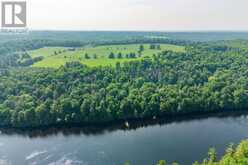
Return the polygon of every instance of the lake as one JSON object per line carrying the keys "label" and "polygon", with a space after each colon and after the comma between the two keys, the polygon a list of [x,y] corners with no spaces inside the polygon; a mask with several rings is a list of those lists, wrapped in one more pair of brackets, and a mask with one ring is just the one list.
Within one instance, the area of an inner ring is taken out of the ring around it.
{"label": "lake", "polygon": [[46,130],[21,131],[13,130],[2,130],[0,136],[0,164],[27,165],[25,164],[42,165],[48,164],[55,165],[75,165],[79,164],[86,165],[123,165],[127,160],[133,165],[154,165],[157,161],[162,159],[171,162],[176,161],[182,165],[190,165],[195,160],[200,160],[206,157],[209,147],[215,147],[219,156],[223,154],[228,144],[233,143],[237,144],[242,139],[248,138],[248,115],[234,114],[228,116],[218,115],[214,117],[197,117],[185,120],[181,119],[173,121],[160,120],[143,122],[130,122],[130,129],[125,129],[123,125],[118,125],[111,128],[77,128],[57,129],[53,128]]}

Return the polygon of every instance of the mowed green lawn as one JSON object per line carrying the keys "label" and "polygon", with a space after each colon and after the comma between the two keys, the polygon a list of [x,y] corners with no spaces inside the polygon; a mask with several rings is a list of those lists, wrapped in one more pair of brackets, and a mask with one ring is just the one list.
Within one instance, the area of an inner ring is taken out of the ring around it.
{"label": "mowed green lawn", "polygon": [[[43,56],[44,58],[43,60],[33,64],[33,67],[50,67],[57,68],[63,65],[67,62],[75,61],[79,61],[83,64],[85,64],[91,67],[102,66],[114,66],[118,62],[123,62],[128,61],[139,60],[145,57],[150,56],[156,54],[165,50],[169,50],[179,52],[184,52],[186,47],[181,46],[166,44],[159,44],[162,49],[150,49],[150,44],[144,44],[144,50],[141,54],[141,56],[138,55],[140,44],[132,44],[128,45],[115,45],[101,46],[85,48],[77,48],[70,52],[68,48],[62,47],[47,47],[27,52],[33,57]],[[115,55],[117,57],[117,54],[120,53],[122,54],[122,58],[114,58],[109,58],[109,55],[112,51]],[[136,53],[136,58],[126,58],[126,55],[132,53]],[[85,54],[88,54],[89,59],[85,59]]]}

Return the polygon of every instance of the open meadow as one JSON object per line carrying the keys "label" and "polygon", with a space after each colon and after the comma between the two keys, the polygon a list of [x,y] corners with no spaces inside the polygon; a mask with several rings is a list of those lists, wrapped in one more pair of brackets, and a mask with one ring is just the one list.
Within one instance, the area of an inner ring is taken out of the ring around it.
{"label": "open meadow", "polygon": [[166,44],[156,44],[152,45],[148,44],[132,44],[128,45],[111,45],[105,46],[87,47],[77,48],[55,47],[46,47],[34,50],[28,52],[32,58],[43,56],[43,60],[40,61],[32,65],[34,67],[48,67],[57,68],[63,65],[67,62],[76,61],[80,61],[81,63],[91,67],[102,66],[114,66],[118,62],[123,62],[128,61],[139,60],[146,57],[150,57],[159,53],[163,51],[168,50],[178,52],[185,52],[185,47],[181,46]]}

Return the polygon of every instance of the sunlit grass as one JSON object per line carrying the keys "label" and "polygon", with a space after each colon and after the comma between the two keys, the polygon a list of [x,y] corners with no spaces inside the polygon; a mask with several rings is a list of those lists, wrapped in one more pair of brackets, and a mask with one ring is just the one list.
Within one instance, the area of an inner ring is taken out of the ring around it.
{"label": "sunlit grass", "polygon": [[[138,55],[140,44],[131,44],[129,45],[115,45],[101,46],[86,48],[77,48],[73,51],[67,51],[68,48],[60,47],[47,47],[31,51],[28,53],[33,57],[43,56],[44,58],[43,60],[33,64],[33,67],[50,67],[57,68],[63,65],[67,62],[74,61],[78,61],[91,67],[100,66],[114,66],[117,62],[121,62],[137,60],[141,59],[147,56],[151,56],[165,50],[169,50],[179,52],[184,52],[186,47],[167,44],[160,44],[161,50],[155,49],[150,49],[150,44],[144,44],[144,50],[140,58]],[[115,58],[113,59],[107,58],[112,51],[116,55],[121,52],[123,58]],[[137,58],[126,58],[126,54],[135,53]],[[88,59],[84,58],[87,53],[90,58]],[[56,50],[56,55],[55,53]]]}

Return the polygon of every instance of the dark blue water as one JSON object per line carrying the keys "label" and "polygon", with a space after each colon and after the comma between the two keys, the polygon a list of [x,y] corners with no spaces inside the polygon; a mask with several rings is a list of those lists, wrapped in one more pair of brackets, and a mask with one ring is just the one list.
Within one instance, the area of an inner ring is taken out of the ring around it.
{"label": "dark blue water", "polygon": [[201,159],[205,157],[209,147],[215,147],[219,155],[222,155],[227,145],[231,143],[237,143],[243,139],[248,138],[248,118],[245,114],[240,116],[218,117],[212,117],[200,119],[194,119],[186,121],[172,122],[160,125],[155,123],[151,126],[142,127],[142,126],[129,130],[118,129],[116,128],[104,130],[95,130],[91,131],[80,129],[52,130],[31,132],[26,133],[4,130],[0,135],[0,164],[26,165],[27,164],[43,165],[47,164],[54,165],[75,165],[79,164],[86,165],[121,165],[128,161],[133,165],[153,165],[159,160],[164,159],[170,162],[176,161],[183,165],[192,164],[193,161]]}

